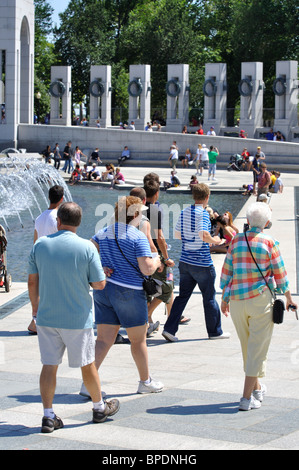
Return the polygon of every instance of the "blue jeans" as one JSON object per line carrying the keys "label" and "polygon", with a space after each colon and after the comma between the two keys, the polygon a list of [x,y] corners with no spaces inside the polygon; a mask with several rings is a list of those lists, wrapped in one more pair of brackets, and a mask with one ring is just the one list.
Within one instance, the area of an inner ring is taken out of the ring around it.
{"label": "blue jeans", "polygon": [[200,267],[181,262],[180,261],[179,266],[180,275],[179,294],[175,299],[169,316],[163,329],[173,335],[177,332],[181,316],[197,284],[202,294],[206,326],[209,337],[215,336],[219,336],[223,333],[221,326],[221,313],[217,302],[215,298],[215,285],[216,274],[214,266],[204,267]]}
{"label": "blue jeans", "polygon": [[146,298],[144,290],[138,290],[131,288],[120,286],[110,282],[107,282],[105,288],[102,290],[94,290],[93,292],[95,315],[95,323],[98,325],[102,324],[115,325],[120,325],[127,328],[142,326],[148,322],[148,314]]}
{"label": "blue jeans", "polygon": [[65,163],[63,169],[64,172],[68,171],[69,174],[74,169],[72,160],[71,158],[69,159],[65,159]]}

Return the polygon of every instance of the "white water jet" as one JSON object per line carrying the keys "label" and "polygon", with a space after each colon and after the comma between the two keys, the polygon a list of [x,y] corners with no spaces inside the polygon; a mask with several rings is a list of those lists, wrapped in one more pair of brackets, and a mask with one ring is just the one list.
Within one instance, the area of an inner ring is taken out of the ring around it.
{"label": "white water jet", "polygon": [[61,185],[64,189],[64,197],[65,201],[72,201],[72,197],[68,188],[63,179],[55,168],[35,158],[27,158],[14,156],[0,159],[0,217],[9,231],[8,219],[12,217],[17,217],[20,223],[21,227],[25,227],[22,220],[22,212],[29,211],[33,222],[34,218],[33,212],[37,211],[36,217],[49,206],[48,194],[49,188],[55,185]]}

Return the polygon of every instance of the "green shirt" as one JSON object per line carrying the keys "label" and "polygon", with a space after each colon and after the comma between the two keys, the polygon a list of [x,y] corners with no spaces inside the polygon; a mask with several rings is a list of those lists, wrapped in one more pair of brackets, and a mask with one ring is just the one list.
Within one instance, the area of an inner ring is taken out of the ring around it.
{"label": "green shirt", "polygon": [[209,163],[214,164],[218,161],[217,160],[218,153],[214,151],[209,151],[208,154],[209,159]]}

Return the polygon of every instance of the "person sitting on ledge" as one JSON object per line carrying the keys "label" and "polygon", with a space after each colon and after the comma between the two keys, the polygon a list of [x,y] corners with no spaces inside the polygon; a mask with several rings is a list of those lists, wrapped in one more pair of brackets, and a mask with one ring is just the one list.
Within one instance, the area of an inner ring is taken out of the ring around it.
{"label": "person sitting on ledge", "polygon": [[116,172],[114,178],[111,182],[111,188],[109,189],[113,189],[115,185],[121,185],[125,184],[125,179],[123,175],[120,171],[120,167],[116,168]]}
{"label": "person sitting on ledge", "polygon": [[175,177],[175,171],[171,171],[171,174],[170,183],[165,181],[163,183],[165,192],[168,188],[172,187],[176,187],[180,186],[180,181],[176,175]]}
{"label": "person sitting on ledge", "polygon": [[100,181],[101,179],[101,173],[99,169],[97,167],[96,163],[93,163],[92,166],[92,168],[88,174],[88,180],[92,180],[92,179],[96,181]]}
{"label": "person sitting on ledge", "polygon": [[131,155],[130,156],[130,151],[127,146],[125,146],[123,151],[121,155],[122,156],[118,158],[118,162],[119,166],[127,160],[130,159]]}
{"label": "person sitting on ledge", "polygon": [[114,178],[115,174],[115,168],[113,164],[111,163],[107,164],[106,165],[106,171],[104,171],[102,172],[102,176],[101,181],[107,181],[107,180],[111,182]]}
{"label": "person sitting on ledge", "polygon": [[80,165],[78,164],[76,164],[76,166],[73,172],[72,173],[69,183],[70,185],[74,185],[76,183],[80,182],[83,178],[82,174],[82,170],[80,169]]}

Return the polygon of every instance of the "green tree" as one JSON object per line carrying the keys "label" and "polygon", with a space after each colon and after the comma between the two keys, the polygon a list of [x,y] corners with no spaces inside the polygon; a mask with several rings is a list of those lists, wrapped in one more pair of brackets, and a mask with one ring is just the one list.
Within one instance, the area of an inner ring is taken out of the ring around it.
{"label": "green tree", "polygon": [[[266,87],[264,102],[264,107],[274,107],[274,95],[272,89],[272,84],[275,77],[276,61],[283,60],[297,60],[299,53],[299,34],[298,2],[294,0],[265,0],[261,1],[255,0],[244,2],[239,2],[238,12],[238,16],[235,20],[231,38],[234,45],[234,55],[231,55],[230,62],[232,70],[236,71],[240,70],[240,62],[258,61],[263,63],[263,70]],[[245,29],[246,24],[251,26]]]}
{"label": "green tree", "polygon": [[71,0],[66,11],[60,14],[61,22],[60,27],[54,29],[55,41],[55,51],[60,60],[61,64],[72,66],[72,77],[73,101],[80,104],[88,93],[90,78],[90,65],[110,65],[113,61],[115,46],[115,42],[111,30],[108,13],[105,7],[105,2],[101,0]]}
{"label": "green tree", "polygon": [[[40,114],[40,118],[43,119],[49,111],[50,107],[50,98],[48,90],[49,90],[51,76],[50,72],[51,66],[55,63],[56,59],[54,51],[54,44],[50,42],[49,37],[52,31],[52,20],[53,8],[45,0],[35,0],[35,67],[34,90],[35,100],[34,98],[35,113]],[[41,93],[41,98],[37,100],[37,93]]]}
{"label": "green tree", "polygon": [[228,86],[228,107],[234,108],[239,100],[238,85],[241,75],[241,62],[263,62],[264,76],[266,90],[264,99],[265,107],[270,107],[274,105],[274,98],[272,90],[272,83],[275,77],[275,69],[276,61],[298,59],[298,2],[294,0],[224,0],[220,2],[216,0],[209,0],[203,1],[199,0],[194,2],[194,7],[197,12],[197,27],[206,37],[206,46],[212,50],[218,52],[219,59],[227,64]]}
{"label": "green tree", "polygon": [[[148,2],[148,0],[105,0],[105,7],[109,16],[110,25],[115,39],[115,53],[114,62],[116,63],[123,59],[120,55],[120,40],[123,29],[126,28],[129,21],[130,14],[135,8]],[[156,2],[154,0],[152,3]]]}
{"label": "green tree", "polygon": [[120,44],[121,56],[126,58],[127,65],[141,63],[151,65],[152,81],[152,107],[166,106],[166,96],[165,87],[167,79],[167,64],[185,63],[190,65],[190,82],[192,82],[190,101],[193,105],[197,105],[201,102],[204,71],[202,67],[207,59],[212,60],[217,60],[217,55],[214,51],[205,49],[205,38],[199,31],[195,31],[195,22],[196,18],[192,11],[191,2],[184,0],[161,0],[154,2],[147,2],[131,11],[127,28],[122,33]]}

